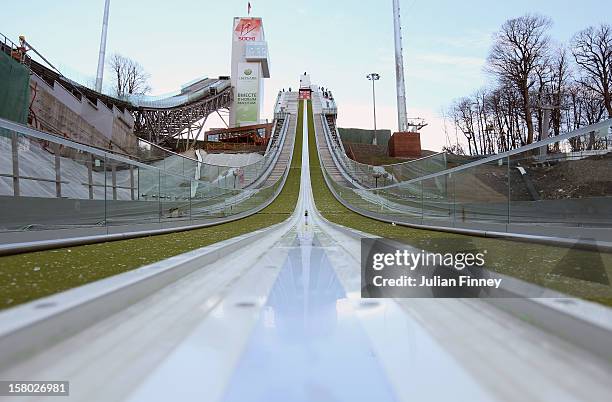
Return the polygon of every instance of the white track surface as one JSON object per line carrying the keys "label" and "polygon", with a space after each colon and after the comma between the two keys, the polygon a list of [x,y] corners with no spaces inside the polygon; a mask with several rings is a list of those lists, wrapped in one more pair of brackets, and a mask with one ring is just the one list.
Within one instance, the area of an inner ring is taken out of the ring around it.
{"label": "white track surface", "polygon": [[[290,220],[269,230],[266,236],[237,252],[199,269],[141,301],[0,374],[1,379],[32,380],[70,380],[70,397],[55,399],[77,401],[260,401],[264,402],[327,401],[608,401],[612,392],[612,370],[609,364],[480,300],[456,300],[452,299],[360,300],[359,238],[323,219],[316,212],[312,196],[308,164],[308,140],[304,136],[301,187],[297,210]],[[304,210],[309,210],[309,224],[304,223]],[[35,398],[19,397],[14,401],[29,401]],[[307,131],[306,111],[303,125]]]}

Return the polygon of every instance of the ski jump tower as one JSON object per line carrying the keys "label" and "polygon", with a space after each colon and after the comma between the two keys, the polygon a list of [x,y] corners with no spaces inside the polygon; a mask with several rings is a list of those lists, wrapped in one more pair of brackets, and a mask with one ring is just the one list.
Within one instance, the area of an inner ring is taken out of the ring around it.
{"label": "ski jump tower", "polygon": [[233,88],[233,101],[230,111],[230,127],[238,127],[259,124],[263,105],[263,79],[270,77],[268,49],[261,18],[241,17],[235,17],[233,21],[231,71],[231,84]]}

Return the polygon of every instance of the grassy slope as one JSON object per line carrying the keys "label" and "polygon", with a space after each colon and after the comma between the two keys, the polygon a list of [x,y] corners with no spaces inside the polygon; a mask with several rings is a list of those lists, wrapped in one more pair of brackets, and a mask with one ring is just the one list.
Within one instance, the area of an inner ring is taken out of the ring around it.
{"label": "grassy slope", "polygon": [[314,123],[312,117],[312,107],[310,102],[308,106],[309,122],[309,151],[311,179],[315,201],[318,209],[330,221],[383,237],[396,239],[415,247],[433,252],[455,252],[475,250],[487,250],[487,267],[492,270],[515,277],[572,295],[612,306],[612,289],[607,279],[612,277],[612,254],[564,248],[535,244],[469,236],[390,225],[352,212],[337,201],[326,185],[320,167],[314,136]]}
{"label": "grassy slope", "polygon": [[9,307],[75,287],[133,269],[224,240],[270,226],[283,221],[288,218],[295,209],[300,183],[302,144],[302,108],[298,115],[298,127],[290,173],[282,191],[274,202],[258,213],[237,221],[190,231],[111,242],[10,256],[0,258],[0,309]]}

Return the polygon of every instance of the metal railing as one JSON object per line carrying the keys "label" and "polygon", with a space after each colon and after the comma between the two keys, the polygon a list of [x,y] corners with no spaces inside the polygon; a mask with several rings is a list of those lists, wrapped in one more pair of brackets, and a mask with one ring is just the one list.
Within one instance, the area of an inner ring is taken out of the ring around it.
{"label": "metal railing", "polygon": [[333,181],[324,168],[328,183],[344,202],[365,213],[385,220],[412,224],[521,233],[550,235],[564,237],[589,236],[595,239],[612,241],[612,143],[608,140],[612,126],[612,118],[605,121],[503,153],[405,181],[375,188],[349,188]]}
{"label": "metal railing", "polygon": [[[89,226],[106,226],[130,223],[172,222],[219,218],[236,215],[253,209],[271,199],[282,184],[280,180],[269,186],[253,189],[238,189],[239,176],[235,174],[226,175],[224,183],[195,179],[195,175],[177,174],[171,169],[150,165],[92,147],[84,145],[5,120],[0,118],[0,201],[5,212],[0,216],[0,230],[20,230],[33,227],[39,228]],[[191,160],[195,169],[197,161]]]}
{"label": "metal railing", "polygon": [[[100,93],[107,96],[130,104],[135,107],[142,108],[163,109],[172,108],[188,104],[209,96],[215,95],[230,87],[231,84],[229,80],[221,79],[206,79],[209,81],[204,86],[193,91],[186,92],[182,89],[173,91],[158,95],[136,94],[126,94],[122,96],[118,95],[115,89],[108,85],[104,85]],[[62,70],[69,70],[66,74],[71,76],[69,77],[64,76],[65,79],[75,86],[80,86],[97,92],[91,78],[80,74],[75,71],[70,71],[68,67],[63,67]]]}

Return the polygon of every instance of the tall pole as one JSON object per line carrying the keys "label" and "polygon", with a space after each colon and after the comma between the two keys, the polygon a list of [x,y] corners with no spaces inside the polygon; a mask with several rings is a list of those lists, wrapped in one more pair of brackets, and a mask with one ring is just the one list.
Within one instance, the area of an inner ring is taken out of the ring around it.
{"label": "tall pole", "polygon": [[101,93],[102,89],[102,85],[104,69],[106,45],[108,25],[109,12],[110,0],[105,0],[105,4],[101,37],[99,52],[99,56],[98,63],[96,79],[96,91]]}
{"label": "tall pole", "polygon": [[376,135],[377,129],[376,120],[376,116],[375,97],[375,80],[372,80],[373,101],[373,109],[374,129],[374,137],[373,144],[376,145],[377,145],[377,140]]}
{"label": "tall pole", "polygon": [[377,145],[377,130],[376,117],[375,96],[375,81],[379,80],[380,79],[380,75],[376,73],[372,73],[367,75],[367,78],[372,81],[373,106],[374,131],[373,145]]}
{"label": "tall pole", "polygon": [[397,107],[398,109],[398,131],[403,132],[407,131],[408,127],[406,107],[406,100],[404,74],[402,40],[401,32],[399,0],[393,0],[394,30],[395,54],[396,80]]}

